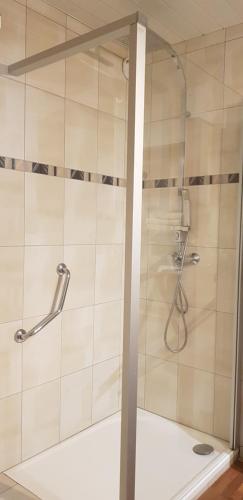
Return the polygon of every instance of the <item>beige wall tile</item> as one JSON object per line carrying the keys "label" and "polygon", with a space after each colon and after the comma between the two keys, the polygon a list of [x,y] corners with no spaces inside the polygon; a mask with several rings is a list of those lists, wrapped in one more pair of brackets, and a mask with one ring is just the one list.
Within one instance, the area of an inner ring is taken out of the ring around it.
{"label": "beige wall tile", "polygon": [[167,418],[176,419],[177,384],[177,364],[163,361],[148,356],[146,360],[146,374],[145,397],[145,406],[146,410],[151,411]]}
{"label": "beige wall tile", "polygon": [[32,317],[46,314],[50,312],[53,301],[58,279],[58,276],[56,270],[58,264],[63,261],[63,251],[62,247],[56,246],[42,246],[30,247],[26,246],[25,251],[24,286],[24,318]]}
{"label": "beige wall tile", "polygon": [[188,301],[191,307],[197,307],[202,309],[215,310],[216,306],[216,299],[217,285],[216,281],[217,277],[217,249],[212,248],[194,247],[188,247],[188,254],[195,252],[200,255],[200,263],[196,266],[185,268],[183,276],[183,282],[187,295]]}
{"label": "beige wall tile", "polygon": [[[26,56],[28,57],[59,44],[63,43],[65,40],[65,27],[60,25],[28,8],[27,11]],[[55,63],[39,69],[30,72],[26,74],[26,82],[29,84],[47,91],[52,92],[58,95],[64,96],[65,92],[65,61],[64,59]]]}
{"label": "beige wall tile", "polygon": [[220,208],[219,231],[219,244],[220,248],[235,248],[237,243],[238,216],[239,194],[239,184],[226,184],[220,186]]}
{"label": "beige wall tile", "polygon": [[97,218],[96,239],[96,243],[101,244],[120,244],[124,242],[125,236],[125,209],[126,191],[125,189],[101,184],[97,186]]}
{"label": "beige wall tile", "polygon": [[24,101],[25,91],[23,83],[16,82],[6,78],[0,78],[0,143],[1,155],[22,159],[24,156]]}
{"label": "beige wall tile", "polygon": [[176,281],[176,274],[173,263],[172,259],[172,255],[176,248],[172,246],[150,245],[148,249],[148,273],[147,296],[150,300],[155,300],[170,303],[172,302]]}
{"label": "beige wall tile", "polygon": [[92,415],[92,424],[103,419],[109,415],[118,411],[119,407],[119,396],[118,398],[120,382],[120,358],[114,358],[93,366],[93,392]]}
{"label": "beige wall tile", "polygon": [[[82,104],[96,108],[98,107],[98,78],[99,74],[98,69],[98,59],[97,49],[89,55],[81,53],[77,55],[66,59],[66,97]],[[74,32],[68,31],[67,34],[68,39],[73,39],[76,35]]]}
{"label": "beige wall tile", "polygon": [[35,88],[26,87],[26,122],[25,145],[25,157],[27,160],[40,162],[60,166],[64,166],[64,99],[47,93]]}
{"label": "beige wall tile", "polygon": [[65,246],[64,253],[64,259],[66,264],[69,268],[71,273],[70,285],[68,290],[64,309],[72,309],[93,304],[94,300],[95,260],[95,245]]}
{"label": "beige wall tile", "polygon": [[19,394],[0,400],[0,471],[5,470],[17,464],[21,459],[21,396]]}
{"label": "beige wall tile", "polygon": [[23,245],[24,241],[24,174],[1,169],[0,174],[0,204],[1,220],[0,243],[2,245]]}
{"label": "beige wall tile", "polygon": [[224,108],[230,107],[239,106],[243,104],[243,96],[233,90],[228,87],[225,86],[224,89]]}
{"label": "beige wall tile", "polygon": [[215,31],[206,35],[204,35],[192,38],[190,40],[186,41],[186,48],[187,52],[190,52],[194,50],[200,49],[204,47],[211,46],[225,41],[225,29],[222,29]]}
{"label": "beige wall tile", "polygon": [[[48,325],[38,334],[23,344],[23,391],[42,384],[57,379],[60,375],[61,343],[61,319],[58,317]],[[28,331],[44,317],[36,317],[34,318],[24,320],[22,327]]]}
{"label": "beige wall tile", "polygon": [[153,122],[151,124],[150,155],[151,159],[150,164],[149,178],[154,178],[158,179],[163,178],[177,177],[179,172],[180,161],[184,153],[184,143],[185,139],[184,124],[184,118],[176,118]]}
{"label": "beige wall tile", "polygon": [[[216,325],[216,312],[200,309],[194,309],[190,308],[186,316],[186,320],[188,329],[188,341],[184,349],[179,353],[179,363],[185,365],[204,370],[210,372],[214,372],[215,364],[215,347]],[[180,345],[184,340],[184,329],[181,318],[180,321]]]}
{"label": "beige wall tile", "polygon": [[59,178],[42,175],[30,174],[25,174],[25,241],[27,245],[61,245],[63,242],[63,223],[64,201],[64,180]]}
{"label": "beige wall tile", "polygon": [[[27,7],[34,10],[38,12],[44,16],[52,20],[61,25],[66,26],[66,17],[67,17],[62,11],[55,8],[51,6],[46,4],[45,1],[39,0],[27,0]],[[26,0],[24,0],[25,2],[26,4]]]}
{"label": "beige wall tile", "polygon": [[[147,323],[147,301],[144,299],[140,299],[140,326],[139,331],[138,346],[138,350],[139,354],[145,354],[146,350],[146,343]],[[123,309],[122,311],[122,316],[123,314]],[[123,342],[123,337],[122,339],[122,344]]]}
{"label": "beige wall tile", "polygon": [[144,131],[143,160],[143,179],[146,179],[150,177],[149,172],[150,172],[151,160],[151,143],[150,145],[151,137],[151,125],[148,121],[148,123],[144,123]]}
{"label": "beige wall tile", "polygon": [[0,247],[0,278],[1,282],[0,295],[0,323],[21,319],[23,312],[23,275],[24,251],[22,247]]}
{"label": "beige wall tile", "polygon": [[187,87],[188,110],[193,113],[197,112],[201,112],[214,110],[219,109],[223,107],[223,84],[215,78],[202,69],[196,64],[187,59],[186,69]]}
{"label": "beige wall tile", "polygon": [[204,432],[212,433],[213,429],[213,414],[214,392],[214,375],[207,372],[184,366],[179,366],[178,391],[178,400],[177,415],[178,421],[190,427],[196,428]]}
{"label": "beige wall tile", "polygon": [[24,392],[22,402],[22,456],[24,460],[57,443],[59,439],[59,422],[60,400],[60,382],[58,380],[39,386]]}
{"label": "beige wall tile", "polygon": [[189,192],[191,205],[191,229],[189,233],[189,244],[193,246],[212,247],[217,247],[218,243],[219,210],[220,198],[220,185],[205,185],[203,186],[194,186],[189,188]]}
{"label": "beige wall tile", "polygon": [[233,315],[227,313],[217,312],[217,319],[216,338],[215,361],[215,372],[220,375],[228,377],[232,377],[233,348],[234,326]]}
{"label": "beige wall tile", "polygon": [[[146,354],[163,360],[176,362],[178,358],[177,354],[171,353],[166,347],[164,341],[164,335],[166,324],[170,310],[170,305],[161,302],[151,301],[147,301],[147,325],[146,348]],[[175,309],[169,326],[167,338],[170,346],[177,349],[179,340],[179,316],[177,310]]]}
{"label": "beige wall tile", "polygon": [[80,309],[73,309],[68,311],[64,311],[62,321],[62,376],[82,369],[92,364],[93,352],[93,307],[84,307]]}
{"label": "beige wall tile", "polygon": [[230,437],[230,417],[231,399],[233,387],[232,384],[232,380],[229,378],[223,377],[216,375],[215,380],[215,392],[214,415],[214,426],[213,431],[215,436],[219,437],[224,440],[229,441]]}
{"label": "beige wall tile", "polygon": [[152,64],[148,64],[147,57],[146,55],[145,81],[145,100],[144,104],[145,106],[144,113],[144,117],[145,123],[149,123],[150,125],[151,117],[151,112],[152,86],[151,88],[152,80]]}
{"label": "beige wall tile", "polygon": [[201,50],[197,50],[192,52],[187,55],[188,60],[195,64],[195,65],[213,77],[217,80],[223,82],[224,76],[224,68],[225,46],[223,42],[219,44],[202,48]]}
{"label": "beige wall tile", "polygon": [[117,302],[112,302],[96,305],[94,313],[94,364],[119,355],[121,351],[122,330],[123,324],[123,303],[119,301]]}
{"label": "beige wall tile", "polygon": [[193,176],[219,174],[221,170],[222,133],[224,120],[223,111],[215,111],[211,112],[193,114],[186,122],[186,161],[185,170],[187,176]]}
{"label": "beige wall tile", "polygon": [[61,379],[61,439],[64,439],[74,434],[91,425],[92,403],[92,368],[86,368],[79,372],[66,376]]}
{"label": "beige wall tile", "polygon": [[83,34],[88,31],[91,29],[84,24],[80,22],[76,19],[70,16],[67,16],[67,28],[73,32],[77,33],[78,34]]}
{"label": "beige wall tile", "polygon": [[231,26],[226,29],[226,40],[229,40],[242,37],[243,35],[243,23],[242,23],[235,25]]}
{"label": "beige wall tile", "polygon": [[102,112],[99,113],[98,128],[98,172],[104,174],[113,176],[124,177],[125,175],[125,121]]}
{"label": "beige wall tile", "polygon": [[243,95],[243,67],[241,62],[242,58],[243,38],[239,38],[226,43],[225,68],[225,85],[231,89],[237,92],[238,94]]}
{"label": "beige wall tile", "polygon": [[100,60],[99,65],[99,109],[103,111],[124,119],[126,114],[126,80],[122,72],[121,59],[116,55],[109,52],[102,48],[100,48],[99,53]]}
{"label": "beige wall tile", "polygon": [[170,58],[163,61],[153,64],[152,71],[152,105],[151,120],[154,121],[180,116],[183,112],[184,102],[183,86],[181,84],[181,72],[177,70],[177,66],[174,60]]}
{"label": "beige wall tile", "polygon": [[123,292],[122,288],[123,280],[123,249],[122,245],[97,245],[96,250],[96,265],[95,288],[95,303],[97,304],[121,299]]}
{"label": "beige wall tile", "polygon": [[138,399],[137,403],[139,408],[145,408],[145,375],[146,359],[145,355],[140,354],[138,358]]}
{"label": "beige wall tile", "polygon": [[146,245],[148,242],[148,222],[149,216],[150,196],[150,189],[143,189],[142,192],[142,217],[141,238],[141,245]]}
{"label": "beige wall tile", "polygon": [[147,292],[148,272],[148,245],[143,244],[141,247],[141,252],[140,271],[140,298],[146,299],[147,297]]}
{"label": "beige wall tile", "polygon": [[146,62],[148,59],[150,64],[166,60],[170,59],[170,55],[168,50],[166,49],[168,48],[162,48],[158,50],[154,50],[152,53],[152,62],[151,60],[151,56],[147,51],[146,58]]}
{"label": "beige wall tile", "polygon": [[234,107],[236,108],[231,108],[224,111],[224,125],[223,132],[222,155],[222,164],[221,169],[222,173],[231,173],[240,172],[242,167],[242,160],[241,145],[242,141],[243,119],[243,107]]}
{"label": "beige wall tile", "polygon": [[[240,422],[242,422],[243,416],[243,384],[241,384],[241,407]],[[242,448],[243,440],[243,427],[241,424],[240,429],[240,442]],[[243,449],[241,449],[241,452],[243,452]]]}
{"label": "beige wall tile", "polygon": [[25,35],[26,13],[26,8],[13,0],[0,0],[0,6],[1,14],[4,21],[2,24],[0,35],[0,59],[2,64],[10,64],[22,59],[25,57]]}
{"label": "beige wall tile", "polygon": [[15,331],[22,327],[22,321],[17,322],[13,322],[0,325],[0,397],[2,398],[21,391],[22,377],[22,350],[21,345],[14,343],[14,335]]}
{"label": "beige wall tile", "polygon": [[66,101],[65,130],[65,166],[69,168],[87,171],[96,172],[97,168],[97,111],[89,107],[68,100]]}
{"label": "beige wall tile", "polygon": [[148,203],[148,219],[147,223],[148,229],[149,243],[154,244],[154,243],[164,245],[175,245],[176,241],[176,231],[175,227],[181,224],[181,199],[178,195],[178,188],[172,188],[160,189],[148,189],[149,198]]}
{"label": "beige wall tile", "polygon": [[217,310],[223,312],[233,313],[235,309],[235,295],[236,291],[235,278],[235,274],[236,258],[235,251],[227,249],[221,250],[220,248],[218,256],[218,271],[217,294]]}
{"label": "beige wall tile", "polygon": [[95,183],[81,182],[73,180],[65,180],[65,200],[64,223],[64,244],[90,244],[95,243],[96,231],[96,195],[97,187]]}

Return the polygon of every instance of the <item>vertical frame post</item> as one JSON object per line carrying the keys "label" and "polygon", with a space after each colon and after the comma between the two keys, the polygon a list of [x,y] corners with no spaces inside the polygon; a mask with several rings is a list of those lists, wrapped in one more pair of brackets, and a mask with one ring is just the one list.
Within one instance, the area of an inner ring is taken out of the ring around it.
{"label": "vertical frame post", "polygon": [[240,191],[238,213],[238,225],[237,252],[236,255],[237,260],[236,271],[236,302],[234,324],[233,364],[232,385],[231,419],[230,424],[230,448],[233,450],[240,449],[240,430],[241,422],[240,424],[241,408],[241,373],[242,365],[243,343],[243,185],[242,170],[240,176],[240,183],[239,187]]}
{"label": "vertical frame post", "polygon": [[243,346],[243,225],[243,159],[243,129],[241,129],[240,154],[241,162],[241,166],[239,174],[239,190],[237,239],[236,244],[236,281],[235,294],[234,327],[233,348],[232,365],[233,363],[232,384],[231,412],[230,427],[230,448],[233,450],[240,449],[241,421],[240,423],[241,411],[241,375]]}
{"label": "vertical frame post", "polygon": [[144,119],[145,72],[146,54],[146,26],[138,22],[130,25],[129,46],[129,78],[128,111],[127,158],[126,222],[125,267],[124,312],[123,359],[122,393],[121,442],[120,487],[120,500],[134,500],[135,496],[136,441],[137,405],[137,380],[138,348],[140,297],[140,265],[141,243],[142,197],[143,149]]}

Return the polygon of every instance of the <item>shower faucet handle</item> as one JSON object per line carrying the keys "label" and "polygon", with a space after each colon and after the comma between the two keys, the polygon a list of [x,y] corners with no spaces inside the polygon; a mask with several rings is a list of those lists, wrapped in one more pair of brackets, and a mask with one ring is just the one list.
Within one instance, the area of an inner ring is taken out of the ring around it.
{"label": "shower faucet handle", "polygon": [[[200,257],[198,253],[194,252],[189,255],[186,255],[184,262],[185,267],[186,266],[193,265],[197,265],[200,261]],[[180,253],[176,252],[172,254],[173,259],[174,263],[175,263],[176,267],[180,267],[182,262],[182,256]]]}

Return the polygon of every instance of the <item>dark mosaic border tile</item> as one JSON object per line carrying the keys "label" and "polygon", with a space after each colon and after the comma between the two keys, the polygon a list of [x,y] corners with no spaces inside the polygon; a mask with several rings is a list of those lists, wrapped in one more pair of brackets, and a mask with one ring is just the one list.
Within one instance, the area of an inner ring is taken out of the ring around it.
{"label": "dark mosaic border tile", "polygon": [[[70,179],[101,184],[109,186],[126,187],[126,179],[106,175],[102,174],[68,168],[54,166],[52,165],[33,162],[0,156],[0,168],[19,171]],[[185,178],[185,186],[197,186],[218,184],[239,183],[240,177],[239,173],[231,173],[229,174],[222,174],[199,176],[193,176]],[[159,188],[178,187],[178,178],[168,178],[166,179],[151,179],[143,180],[143,189]]]}
{"label": "dark mosaic border tile", "polygon": [[112,186],[121,187],[126,187],[126,179],[90,172],[69,168],[59,167],[47,164],[45,164],[23,160],[14,159],[2,156],[0,156],[0,168],[38,174],[64,178],[82,181],[86,182],[90,182]]}
{"label": "dark mosaic border tile", "polygon": [[44,164],[36,163],[32,163],[32,173],[37,173],[45,175],[49,175],[49,169],[48,165]]}
{"label": "dark mosaic border tile", "polygon": [[[184,186],[198,186],[220,184],[239,183],[240,177],[239,173],[233,173],[229,174],[222,174],[199,176],[194,176],[185,178]],[[144,189],[153,188],[161,188],[174,187],[178,187],[178,178],[171,178],[169,179],[164,179],[144,180],[143,185]]]}

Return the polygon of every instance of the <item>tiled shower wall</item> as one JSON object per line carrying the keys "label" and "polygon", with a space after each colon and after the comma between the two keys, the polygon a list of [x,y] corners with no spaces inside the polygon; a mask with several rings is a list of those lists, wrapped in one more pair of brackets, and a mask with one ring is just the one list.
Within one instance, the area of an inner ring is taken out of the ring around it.
{"label": "tiled shower wall", "polygon": [[[229,424],[232,389],[231,383],[236,279],[235,280],[238,209],[240,185],[237,173],[241,172],[242,164],[243,82],[243,24],[180,44],[175,48],[181,57],[186,77],[187,92],[186,147],[185,173],[191,200],[191,230],[189,236],[188,253],[198,252],[201,258],[200,265],[184,268],[183,281],[189,304],[189,310],[186,316],[189,333],[187,346],[180,354],[172,354],[164,347],[163,334],[174,292],[175,284],[171,255],[176,249],[174,226],[178,220],[179,203],[176,187],[151,187],[151,181],[145,182],[144,197],[143,256],[142,279],[142,326],[140,345],[140,405],[148,410],[227,440],[229,439]],[[165,179],[178,177],[178,167],[183,151],[184,132],[182,115],[183,105],[183,82],[181,71],[177,69],[175,62],[164,50],[155,54],[147,66],[147,89],[145,139],[145,174],[147,179]],[[183,342],[183,326],[175,312],[169,331],[170,344],[174,347]]]}
{"label": "tiled shower wall", "polygon": [[[95,182],[80,182],[82,171],[89,172],[88,179],[95,180],[91,173],[125,178],[125,144],[126,82],[121,74],[121,59],[101,49],[99,64],[96,58],[80,55],[31,73],[25,77],[0,79],[0,156],[30,161],[26,164],[6,162],[6,166],[22,168],[26,172],[0,168],[1,244],[0,332],[0,471],[31,456],[118,410],[119,406],[122,309],[122,274],[124,231],[124,188]],[[226,184],[214,183],[203,176],[238,173],[241,167],[241,148],[243,77],[241,54],[243,43],[243,26],[237,26],[179,44],[177,50],[181,55],[186,74],[189,117],[186,126],[186,176],[200,177],[198,184],[189,187],[192,206],[192,224],[189,251],[197,251],[201,257],[200,266],[185,270],[184,281],[190,307],[188,315],[189,339],[186,349],[178,355],[171,355],[164,349],[162,336],[173,290],[174,278],[168,270],[170,253],[175,251],[174,232],[168,230],[167,223],[155,222],[162,215],[173,224],[178,214],[177,188],[144,188],[144,207],[139,404],[148,410],[227,439],[231,388],[235,250],[237,239],[237,205],[239,185],[233,175]],[[173,60],[158,52],[147,66],[147,84],[145,154],[145,179],[160,179],[178,176],[178,161],[183,149],[183,122],[180,118],[184,87]],[[8,64],[86,31],[85,27],[73,19],[37,0],[0,0],[2,27],[0,34],[0,62]],[[55,266],[63,259],[70,268],[72,276],[64,314],[39,335],[20,346],[13,342],[15,329],[31,327],[49,311],[56,283]],[[175,345],[182,338],[183,332],[173,321],[170,337]],[[30,171],[47,172],[48,168],[38,163],[56,165],[48,171],[59,175],[39,175]]]}
{"label": "tiled shower wall", "polygon": [[[125,178],[125,140],[126,82],[121,71],[121,59],[103,49],[99,51],[100,60],[83,55],[76,56],[17,78],[0,78],[0,147],[1,165],[0,172],[0,203],[1,211],[0,246],[0,471],[28,458],[113,413],[119,409],[122,314],[124,219],[125,188],[111,185],[113,177]],[[0,31],[0,62],[8,64],[71,38],[87,30],[85,26],[38,0],[0,0],[2,27]],[[38,335],[21,345],[14,342],[14,334],[17,328],[31,328],[50,310],[57,281],[56,265],[63,260],[71,269],[71,280],[63,313]],[[95,173],[100,182],[82,182],[82,170],[88,180],[96,180]],[[12,162],[4,158],[20,159],[27,162]],[[44,164],[54,165],[55,169]]]}

